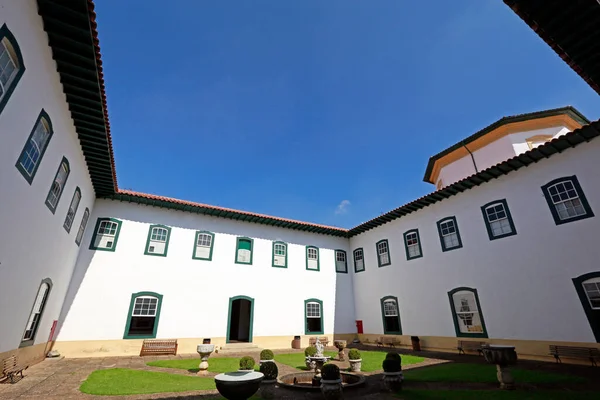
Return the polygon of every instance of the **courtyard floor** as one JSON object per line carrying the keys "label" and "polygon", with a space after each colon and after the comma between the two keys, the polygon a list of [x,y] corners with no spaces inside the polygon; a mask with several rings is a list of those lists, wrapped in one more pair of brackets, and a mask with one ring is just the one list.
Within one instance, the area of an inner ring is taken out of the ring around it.
{"label": "courtyard floor", "polygon": [[[448,381],[429,382],[425,379],[412,380],[407,377],[404,387],[407,392],[397,395],[380,393],[381,371],[365,372],[367,382],[364,387],[343,393],[347,399],[435,399],[450,398],[475,399],[482,396],[474,391],[486,391],[485,397],[491,399],[528,399],[549,398],[546,391],[555,392],[560,399],[580,399],[578,393],[589,392],[600,392],[600,383],[597,378],[598,368],[575,365],[519,360],[518,368],[533,371],[543,371],[560,374],[565,374],[585,378],[584,382],[518,383],[518,392],[528,392],[532,397],[507,397],[498,391],[496,382],[480,382],[471,379],[464,382]],[[145,363],[158,360],[195,359],[199,361],[198,355],[190,355],[143,357],[117,357],[74,359],[46,360],[31,367],[24,372],[25,378],[14,384],[0,382],[0,399],[42,399],[53,400],[90,399],[115,399],[115,396],[103,396],[84,394],[78,389],[93,371],[120,368],[149,371],[165,372],[176,375],[195,376],[197,375],[184,369],[165,368],[149,366]],[[404,371],[419,368],[423,371],[445,362],[476,364],[485,364],[483,357],[422,351],[418,353],[401,349],[399,353],[425,357],[425,361],[415,364],[402,366]],[[118,396],[118,399],[134,400],[143,399],[221,399],[216,390],[186,392],[147,394]],[[277,388],[276,399],[314,399],[321,398],[321,393],[306,393],[283,388]],[[300,371],[293,367],[277,362],[280,376]],[[210,359],[219,357],[238,358],[244,355],[251,355],[258,360],[258,352],[254,354],[213,354]],[[372,346],[358,346],[362,350],[387,352],[391,349],[378,349]],[[439,391],[441,397],[424,395],[424,390]],[[443,394],[443,390],[455,391],[456,397]],[[343,368],[347,368],[349,363],[333,361]],[[460,390],[472,391],[473,397],[468,394]],[[292,349],[275,353],[291,353]],[[535,395],[540,391],[544,391],[540,398]]]}

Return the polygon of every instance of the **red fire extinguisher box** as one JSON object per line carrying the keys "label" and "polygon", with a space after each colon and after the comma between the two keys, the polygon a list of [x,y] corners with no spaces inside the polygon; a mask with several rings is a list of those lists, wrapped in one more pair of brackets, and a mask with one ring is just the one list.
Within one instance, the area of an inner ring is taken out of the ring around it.
{"label": "red fire extinguisher box", "polygon": [[359,334],[363,334],[363,321],[361,320],[356,320],[357,333]]}

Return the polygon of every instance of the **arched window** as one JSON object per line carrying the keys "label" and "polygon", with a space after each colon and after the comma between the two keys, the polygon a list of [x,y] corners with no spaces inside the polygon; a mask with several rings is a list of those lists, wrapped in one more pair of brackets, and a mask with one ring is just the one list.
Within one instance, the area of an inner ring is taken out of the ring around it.
{"label": "arched window", "polygon": [[89,217],[90,212],[88,208],[86,208],[83,215],[77,235],[75,241],[77,245],[78,246],[79,246],[82,240],[85,230]]}
{"label": "arched window", "polygon": [[34,178],[53,133],[51,122],[49,117],[46,112],[42,110],[28,138],[17,162],[16,166],[26,180],[31,184]]}
{"label": "arched window", "polygon": [[572,279],[577,293],[597,343],[600,343],[600,272],[591,272]]}
{"label": "arched window", "polygon": [[273,242],[273,255],[272,266],[280,268],[287,268],[287,244],[281,241]]}
{"label": "arched window", "polygon": [[15,38],[10,31],[5,23],[0,28],[0,113],[2,112],[17,84],[20,80],[25,70],[22,54]]}
{"label": "arched window", "polygon": [[169,240],[170,238],[171,228],[161,225],[151,225],[149,229],[146,246],[144,254],[146,255],[163,256],[167,255]]}
{"label": "arched window", "polygon": [[542,190],[546,199],[556,225],[588,218],[594,216],[576,176],[570,176],[556,179],[543,186]]}
{"label": "arched window", "polygon": [[437,225],[441,243],[442,251],[447,251],[463,247],[457,223],[456,218],[452,216],[441,220],[437,222]]}
{"label": "arched window", "polygon": [[158,326],[163,296],[157,293],[151,292],[139,292],[132,294],[124,336],[125,339],[144,338],[155,338]]}
{"label": "arched window", "polygon": [[34,343],[36,334],[38,330],[43,314],[52,285],[52,281],[47,278],[42,281],[37,293],[30,316],[27,323],[22,339],[20,347],[28,346]]}
{"label": "arched window", "polygon": [[115,252],[122,223],[120,220],[111,218],[98,218],[92,239],[90,245],[90,250],[98,250]]}
{"label": "arched window", "polygon": [[364,257],[364,253],[362,248],[358,248],[353,251],[354,265],[355,273],[361,272],[365,270]]}
{"label": "arched window", "polygon": [[339,273],[346,273],[348,272],[347,267],[347,259],[346,252],[343,250],[335,250],[336,264],[336,272]]}
{"label": "arched window", "polygon": [[398,301],[396,297],[391,296],[387,296],[380,299],[381,305],[382,318],[384,334],[396,334],[401,335],[402,333],[399,312]]}
{"label": "arched window", "polygon": [[212,255],[214,243],[214,234],[210,232],[204,231],[197,231],[196,234],[194,251],[192,259],[205,260],[212,261]]}
{"label": "arched window", "polygon": [[422,256],[422,252],[420,238],[418,229],[414,229],[408,231],[404,233],[404,240],[406,255],[407,260],[410,260],[418,258]]}
{"label": "arched window", "polygon": [[501,199],[487,204],[481,207],[482,213],[490,241],[501,238],[517,234],[514,224],[508,205],[505,199]]}
{"label": "arched window", "polygon": [[68,160],[64,156],[56,174],[46,199],[46,204],[53,214],[54,214],[70,173],[70,168]]}
{"label": "arched window", "polygon": [[66,231],[70,232],[71,227],[77,211],[81,198],[81,192],[78,186],[75,191],[71,202],[63,225]]}
{"label": "arched window", "polygon": [[320,271],[319,249],[317,247],[313,246],[307,246],[306,249],[306,268],[307,270],[316,271]]}
{"label": "arched window", "polygon": [[389,240],[385,239],[378,242],[377,241],[376,247],[378,258],[378,266],[381,267],[386,266],[391,264],[391,261],[388,241]]}
{"label": "arched window", "polygon": [[477,290],[472,288],[465,287],[461,287],[448,292],[449,299],[457,337],[473,337],[486,338],[488,337],[479,301]]}
{"label": "arched window", "polygon": [[320,300],[312,298],[304,301],[305,315],[305,334],[324,334],[323,313],[323,302]]}

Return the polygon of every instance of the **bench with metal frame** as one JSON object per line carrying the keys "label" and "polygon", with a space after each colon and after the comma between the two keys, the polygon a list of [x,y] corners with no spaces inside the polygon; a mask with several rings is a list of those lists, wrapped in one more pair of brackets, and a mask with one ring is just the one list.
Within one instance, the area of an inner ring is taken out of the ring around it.
{"label": "bench with metal frame", "polygon": [[22,380],[23,376],[23,371],[27,369],[29,365],[24,363],[20,363],[16,355],[11,356],[3,360],[2,369],[2,377],[9,379],[11,383],[14,383],[14,379],[16,375],[20,374]]}
{"label": "bench with metal frame", "polygon": [[588,359],[592,364],[592,366],[597,366],[597,360],[600,360],[600,351],[598,348],[588,347],[562,346],[563,345],[549,345],[550,355],[554,356],[557,363],[562,363],[561,357]]}
{"label": "bench with metal frame", "polygon": [[483,355],[483,352],[482,347],[486,345],[486,343],[484,342],[471,341],[459,340],[458,342],[457,349],[460,355],[461,354],[466,354],[465,350],[472,351],[477,351],[478,355]]}

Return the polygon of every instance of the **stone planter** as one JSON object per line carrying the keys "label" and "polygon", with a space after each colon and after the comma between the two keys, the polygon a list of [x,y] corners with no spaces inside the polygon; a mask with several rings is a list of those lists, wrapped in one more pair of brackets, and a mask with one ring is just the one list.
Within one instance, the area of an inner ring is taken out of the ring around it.
{"label": "stone planter", "polygon": [[359,360],[349,360],[351,372],[360,372],[361,370],[362,363],[362,359],[357,359]]}
{"label": "stone planter", "polygon": [[259,394],[262,400],[263,399],[268,400],[275,399],[275,385],[277,381],[276,379],[270,380],[264,380],[264,378],[260,385],[260,392]]}
{"label": "stone planter", "polygon": [[209,356],[214,350],[214,345],[210,344],[203,344],[197,346],[197,352],[199,353],[201,360],[199,367],[198,375],[205,375],[209,366],[208,361]]}
{"label": "stone planter", "polygon": [[323,395],[324,399],[329,400],[338,400],[343,398],[342,385],[342,378],[334,380],[327,380],[321,379],[321,383],[320,388]]}
{"label": "stone planter", "polygon": [[384,376],[382,381],[384,390],[390,392],[396,392],[402,390],[403,374],[401,370],[397,372],[384,372]]}
{"label": "stone planter", "polygon": [[482,346],[483,355],[486,361],[491,364],[496,364],[497,370],[497,378],[500,383],[500,389],[512,390],[515,389],[515,384],[514,379],[508,365],[514,365],[517,361],[517,356],[514,346],[492,345]]}
{"label": "stone planter", "polygon": [[247,400],[259,390],[260,384],[264,376],[262,373],[248,370],[241,372],[237,372],[221,373],[214,377],[217,389],[221,395],[228,400]]}
{"label": "stone planter", "polygon": [[345,357],[344,350],[345,349],[347,344],[346,340],[335,340],[334,343],[335,346],[338,350],[338,357],[339,361],[345,361]]}

